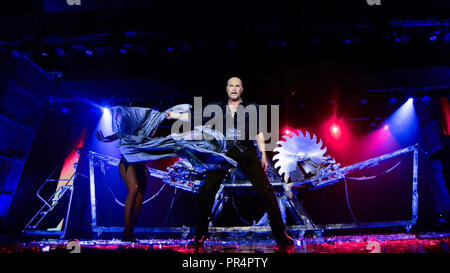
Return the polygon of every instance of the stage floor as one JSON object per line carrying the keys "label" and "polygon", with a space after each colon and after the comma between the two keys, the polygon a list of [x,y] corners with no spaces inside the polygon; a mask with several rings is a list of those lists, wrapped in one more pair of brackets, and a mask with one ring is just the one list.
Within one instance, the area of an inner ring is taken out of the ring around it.
{"label": "stage floor", "polygon": [[277,248],[273,240],[235,240],[227,239],[207,241],[203,248],[186,248],[187,240],[177,239],[139,239],[137,243],[122,242],[118,239],[77,241],[46,239],[26,242],[6,243],[0,244],[0,253],[67,253],[70,245],[80,245],[79,249],[70,249],[83,253],[105,253],[130,252],[134,253],[157,252],[202,253],[368,253],[372,252],[387,253],[450,253],[450,233],[433,233],[411,234],[395,233],[397,234],[374,234],[337,236],[312,238],[296,238],[296,246],[287,248]]}

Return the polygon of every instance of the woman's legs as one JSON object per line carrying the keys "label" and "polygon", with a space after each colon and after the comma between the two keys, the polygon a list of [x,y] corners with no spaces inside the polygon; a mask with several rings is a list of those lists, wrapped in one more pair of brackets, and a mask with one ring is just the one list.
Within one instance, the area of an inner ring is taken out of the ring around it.
{"label": "woman's legs", "polygon": [[131,219],[131,223],[133,230],[133,234],[134,232],[134,227],[136,226],[144,199],[145,191],[148,178],[148,171],[144,163],[140,163],[136,165],[134,165],[137,179],[138,183],[138,189],[135,201],[134,208],[132,212]]}
{"label": "woman's legs", "polygon": [[120,164],[120,173],[124,180],[127,186],[129,192],[125,203],[125,224],[124,235],[125,239],[132,239],[134,232],[134,227],[137,221],[144,197],[146,181],[147,176],[144,169],[137,167],[133,164],[130,164],[127,169],[126,169],[124,164]]}

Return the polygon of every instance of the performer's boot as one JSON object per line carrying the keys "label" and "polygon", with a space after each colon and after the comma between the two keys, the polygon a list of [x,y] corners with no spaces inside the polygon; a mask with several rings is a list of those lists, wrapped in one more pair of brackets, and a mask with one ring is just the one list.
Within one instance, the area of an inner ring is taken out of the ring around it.
{"label": "performer's boot", "polygon": [[281,247],[285,247],[294,246],[295,244],[295,243],[294,239],[289,236],[284,232],[282,232],[284,233],[275,237],[277,244],[277,246]]}
{"label": "performer's boot", "polygon": [[139,241],[135,238],[134,233],[134,232],[124,230],[122,237],[122,241],[125,242],[137,242]]}
{"label": "performer's boot", "polygon": [[283,221],[281,213],[276,197],[275,193],[271,192],[271,193],[267,195],[266,203],[268,216],[269,216],[269,220],[273,236],[275,237],[276,242],[279,247],[294,246],[296,241],[286,234],[285,229],[285,225]]}

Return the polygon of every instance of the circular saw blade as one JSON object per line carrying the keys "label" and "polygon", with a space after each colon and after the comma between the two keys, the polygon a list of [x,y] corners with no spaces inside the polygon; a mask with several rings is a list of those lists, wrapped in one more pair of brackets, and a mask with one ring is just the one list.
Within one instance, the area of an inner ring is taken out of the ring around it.
{"label": "circular saw blade", "polygon": [[[312,137],[309,132],[305,130],[305,134],[299,130],[296,131],[287,136],[283,136],[281,141],[276,142],[279,146],[274,149],[275,156],[273,158],[275,168],[279,168],[278,172],[286,182],[300,181],[304,179],[307,173],[314,172],[315,167],[313,166],[319,164],[327,159],[324,155],[327,151],[326,147],[322,147],[323,145],[322,140],[318,139],[313,133]],[[300,165],[304,166],[303,171]]]}

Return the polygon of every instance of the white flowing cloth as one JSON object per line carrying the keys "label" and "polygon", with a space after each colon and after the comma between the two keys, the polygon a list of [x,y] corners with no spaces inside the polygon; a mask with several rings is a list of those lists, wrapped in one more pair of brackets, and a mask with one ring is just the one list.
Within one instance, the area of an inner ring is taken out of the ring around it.
{"label": "white flowing cloth", "polygon": [[[187,159],[193,166],[207,170],[228,169],[238,166],[236,162],[225,155],[226,149],[226,141],[224,135],[217,131],[206,128],[203,126],[197,126],[191,131],[181,134],[172,134],[166,137],[152,137],[158,126],[167,118],[167,113],[158,111],[150,108],[116,106],[111,108],[112,120],[112,129],[120,138],[119,149],[127,161],[133,163],[172,157],[181,157]],[[167,110],[179,113],[187,112],[191,107],[189,104],[181,104],[173,107]]]}

